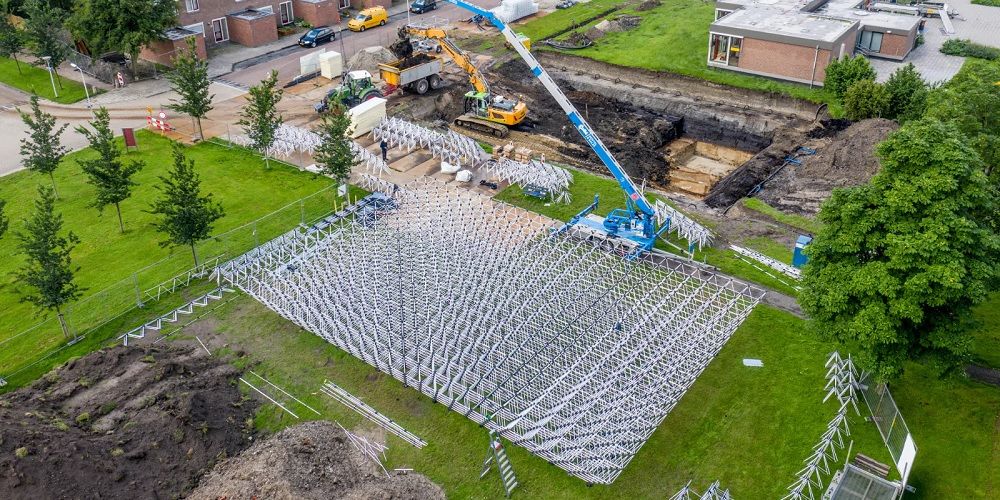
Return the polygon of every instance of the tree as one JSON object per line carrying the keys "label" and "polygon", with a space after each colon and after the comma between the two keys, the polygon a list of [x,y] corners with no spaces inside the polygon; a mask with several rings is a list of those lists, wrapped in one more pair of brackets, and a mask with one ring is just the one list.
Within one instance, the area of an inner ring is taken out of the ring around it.
{"label": "tree", "polygon": [[[32,53],[38,58],[37,65],[45,65],[43,57],[50,57],[50,63],[53,68],[57,68],[66,58],[68,54],[66,44],[59,38],[66,16],[65,11],[53,6],[45,0],[27,0],[23,6],[27,16],[25,20],[25,36]],[[61,79],[56,71],[55,73],[56,79],[61,89]]]}
{"label": "tree", "polygon": [[331,176],[338,185],[344,183],[348,179],[352,167],[359,163],[350,147],[350,143],[346,136],[346,132],[350,124],[350,119],[347,115],[346,110],[343,106],[339,105],[324,116],[322,121],[314,130],[320,137],[321,141],[313,156],[316,163],[321,169],[322,174]]}
{"label": "tree", "polygon": [[954,124],[969,140],[971,145],[980,155],[985,165],[985,170],[995,185],[1000,185],[1000,123],[1000,85],[995,84],[1000,81],[1000,61],[988,61],[967,59],[961,70],[946,84],[934,90],[928,97],[926,116]]}
{"label": "tree", "polygon": [[4,2],[4,6],[0,15],[0,56],[14,59],[19,73],[22,74],[17,54],[24,47],[24,38],[20,30],[15,27],[10,21],[9,13]]}
{"label": "tree", "polygon": [[160,176],[161,185],[156,187],[163,196],[152,205],[151,213],[160,215],[161,219],[156,225],[157,229],[166,235],[167,239],[161,242],[160,246],[188,245],[191,249],[195,264],[199,265],[195,244],[209,237],[214,222],[225,215],[220,203],[213,202],[211,194],[204,196],[200,195],[200,180],[194,169],[194,162],[185,158],[181,145],[174,144],[173,149],[174,166],[167,176]]}
{"label": "tree", "polygon": [[39,198],[35,203],[35,213],[31,218],[24,221],[24,231],[18,233],[19,247],[27,259],[15,276],[19,283],[30,288],[31,292],[22,292],[21,302],[29,302],[41,310],[55,311],[65,337],[69,338],[69,329],[65,319],[62,307],[69,302],[79,298],[83,290],[74,281],[74,271],[70,254],[79,240],[71,231],[65,236],[60,235],[63,223],[61,215],[54,211],[55,192],[47,186],[38,186]]}
{"label": "tree", "polygon": [[877,75],[867,58],[862,55],[834,60],[826,67],[825,72],[824,87],[830,91],[839,98],[843,98],[848,89],[853,83],[863,80],[875,80]]}
{"label": "tree", "polygon": [[31,114],[19,111],[22,120],[28,127],[28,137],[21,139],[20,153],[23,159],[24,165],[28,170],[49,175],[55,192],[54,172],[67,152],[66,148],[62,146],[60,136],[69,125],[65,124],[57,128],[55,118],[51,115],[40,110],[38,96],[33,94],[30,100],[32,110]]}
{"label": "tree", "polygon": [[9,227],[9,218],[5,215],[4,211],[6,203],[5,200],[0,199],[0,239],[5,234]]}
{"label": "tree", "polygon": [[125,231],[121,213],[120,203],[131,196],[132,188],[138,184],[131,177],[145,166],[144,162],[135,160],[126,164],[121,158],[121,151],[115,141],[110,125],[110,117],[106,108],[100,107],[95,113],[95,120],[87,123],[95,130],[91,131],[81,125],[75,129],[86,137],[91,146],[99,155],[95,159],[77,160],[90,182],[96,189],[96,198],[91,205],[101,212],[108,205],[115,205],[121,234]]}
{"label": "tree", "polygon": [[269,166],[268,159],[268,152],[275,140],[275,133],[282,123],[283,119],[275,108],[283,95],[283,90],[276,88],[278,74],[273,69],[269,76],[259,84],[250,88],[248,102],[240,112],[241,119],[237,123],[243,126],[251,142],[251,147],[259,152],[264,156],[266,165]]}
{"label": "tree", "polygon": [[1000,237],[990,226],[998,208],[996,196],[982,170],[981,161],[955,127],[932,120],[910,121],[876,148],[882,169],[867,185],[835,190],[818,215],[824,226],[808,249],[810,262],[805,266],[800,304],[811,317],[814,329],[858,350],[861,363],[883,381],[899,375],[906,359],[928,359],[945,370],[953,369],[968,358],[969,341],[967,331],[972,306],[983,301],[1000,280]]}
{"label": "tree", "polygon": [[862,80],[852,84],[844,95],[843,100],[846,117],[853,121],[879,117],[884,117],[887,113],[890,102],[890,96],[884,86],[871,80]]}
{"label": "tree", "polygon": [[912,63],[910,63],[894,71],[884,86],[889,98],[888,106],[884,116],[891,119],[895,119],[902,124],[908,121],[918,119],[923,115],[926,108],[926,102],[928,91],[928,86]]}
{"label": "tree", "polygon": [[177,2],[173,0],[79,0],[67,24],[71,32],[76,36],[84,39],[93,50],[99,53],[117,51],[127,54],[131,59],[131,69],[134,76],[139,53],[143,47],[155,41],[163,39],[165,30],[177,24]]}
{"label": "tree", "polygon": [[199,139],[204,140],[201,121],[212,108],[212,102],[214,95],[209,94],[210,81],[208,77],[208,62],[198,59],[194,37],[187,37],[187,50],[182,51],[174,60],[174,66],[172,71],[166,74],[173,87],[173,90],[179,94],[180,100],[171,99],[172,104],[167,105],[170,109],[187,114],[192,117],[195,123]]}

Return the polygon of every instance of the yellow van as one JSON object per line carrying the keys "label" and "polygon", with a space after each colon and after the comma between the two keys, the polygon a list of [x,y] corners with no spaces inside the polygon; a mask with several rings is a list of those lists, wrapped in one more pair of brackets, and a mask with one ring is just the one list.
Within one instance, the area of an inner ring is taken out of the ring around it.
{"label": "yellow van", "polygon": [[381,6],[375,6],[361,11],[352,19],[348,23],[348,28],[352,31],[359,32],[377,26],[382,26],[386,24],[388,17],[386,9]]}

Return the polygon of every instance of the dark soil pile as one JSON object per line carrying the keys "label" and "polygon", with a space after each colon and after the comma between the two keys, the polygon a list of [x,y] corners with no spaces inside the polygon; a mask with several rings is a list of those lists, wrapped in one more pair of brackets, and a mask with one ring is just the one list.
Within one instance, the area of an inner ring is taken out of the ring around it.
{"label": "dark soil pile", "polygon": [[417,53],[417,54],[404,58],[401,62],[399,67],[401,70],[405,69],[425,63],[434,59],[426,53]]}
{"label": "dark soil pile", "polygon": [[645,0],[636,7],[636,11],[646,11],[651,10],[661,5],[660,0]]}
{"label": "dark soil pile", "polygon": [[237,453],[250,444],[246,423],[252,416],[254,406],[243,398],[234,383],[236,368],[188,347],[155,348],[121,347],[94,353],[72,361],[50,373],[32,385],[3,396],[0,402],[0,494],[5,499],[175,498],[192,490],[198,478],[220,459]]}
{"label": "dark soil pile", "polygon": [[806,135],[789,128],[783,128],[775,131],[772,143],[715,185],[708,194],[704,200],[707,205],[714,208],[727,208],[746,195],[756,186],[778,171],[785,158],[806,141]]}
{"label": "dark soil pile", "polygon": [[[638,182],[645,179],[655,186],[666,187],[669,183],[669,166],[664,156],[658,149],[683,134],[683,120],[590,92],[578,92],[564,82],[560,82],[561,87],[626,170]],[[525,100],[536,126],[536,133],[546,134],[565,142],[566,146],[559,151],[578,160],[580,166],[606,174],[604,166],[568,120],[556,102],[531,74],[527,66],[518,60],[512,60],[493,70],[496,90],[506,94],[520,96]],[[507,88],[500,89],[500,83]]]}
{"label": "dark soil pile", "polygon": [[894,121],[883,119],[871,119],[858,122],[843,129],[816,147],[817,153],[813,156],[802,157],[803,165],[787,167],[767,183],[759,197],[776,208],[786,211],[808,214],[817,213],[822,202],[827,199],[835,188],[860,185],[866,182],[879,171],[879,164],[874,148],[899,126]]}
{"label": "dark soil pile", "polygon": [[214,500],[222,498],[311,499],[445,499],[443,491],[423,475],[415,474],[400,474],[390,470],[390,478],[370,459],[364,456],[351,444],[343,430],[335,424],[327,421],[314,421],[287,428],[271,437],[256,443],[242,454],[221,463],[209,474],[204,477],[199,486],[188,498],[195,500]]}

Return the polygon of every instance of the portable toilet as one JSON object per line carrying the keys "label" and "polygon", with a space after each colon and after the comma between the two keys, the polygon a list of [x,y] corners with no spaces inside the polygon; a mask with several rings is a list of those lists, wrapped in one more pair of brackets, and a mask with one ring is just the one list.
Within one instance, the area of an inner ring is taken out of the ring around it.
{"label": "portable toilet", "polygon": [[800,235],[796,242],[793,255],[792,264],[795,268],[802,268],[802,266],[808,262],[808,257],[803,252],[804,248],[810,244],[812,240],[812,236]]}

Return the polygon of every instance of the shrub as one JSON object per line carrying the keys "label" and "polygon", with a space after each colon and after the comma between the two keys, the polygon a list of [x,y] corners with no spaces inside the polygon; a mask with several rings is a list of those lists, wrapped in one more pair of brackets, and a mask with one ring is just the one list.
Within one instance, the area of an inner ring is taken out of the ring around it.
{"label": "shrub", "polygon": [[78,424],[83,424],[89,421],[90,420],[90,416],[89,412],[85,412],[78,415],[75,420]]}
{"label": "shrub", "polygon": [[895,70],[884,86],[889,96],[889,103],[884,117],[895,119],[901,123],[921,117],[925,111],[928,92],[928,85],[916,70],[912,63]]}
{"label": "shrub", "polygon": [[967,39],[949,39],[944,43],[940,49],[941,52],[949,55],[953,55],[965,57],[970,57],[989,60],[995,60],[1000,59],[1000,49],[975,43]]}
{"label": "shrub", "polygon": [[15,450],[15,456],[18,458],[25,458],[29,453],[28,448],[24,447],[20,447]]}
{"label": "shrub", "polygon": [[124,450],[121,448],[115,448],[110,451],[111,456],[114,457],[118,457],[124,454]]}
{"label": "shrub", "polygon": [[832,61],[827,67],[825,71],[824,87],[838,97],[842,99],[850,86],[856,82],[864,80],[875,80],[877,75],[870,63],[862,54],[856,56]]}
{"label": "shrub", "polygon": [[843,98],[846,117],[853,121],[885,116],[890,104],[890,96],[885,86],[872,80],[863,80],[855,83],[850,86]]}

